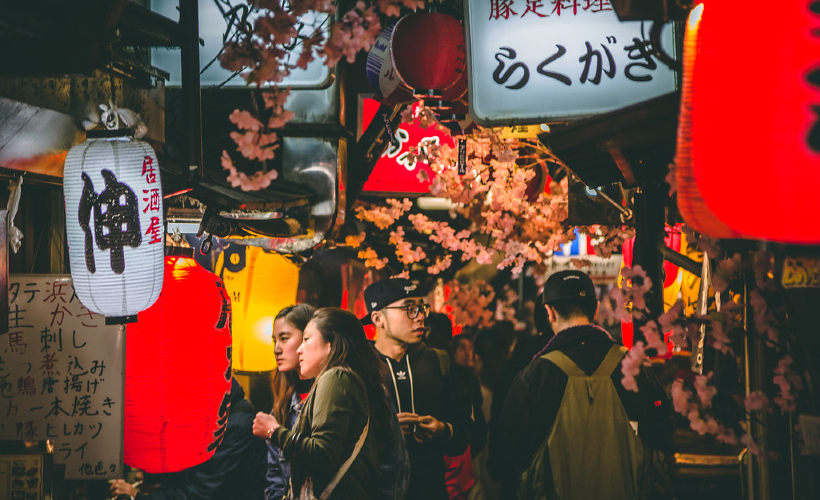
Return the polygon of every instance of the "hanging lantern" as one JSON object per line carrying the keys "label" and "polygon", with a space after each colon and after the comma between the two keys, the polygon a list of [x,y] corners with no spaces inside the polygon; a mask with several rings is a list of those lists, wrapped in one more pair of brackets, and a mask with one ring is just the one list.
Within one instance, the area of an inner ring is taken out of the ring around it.
{"label": "hanging lantern", "polygon": [[66,158],[63,178],[66,215],[66,226],[72,279],[78,298],[89,310],[110,317],[132,316],[149,307],[158,299],[163,281],[162,267],[164,236],[162,191],[159,168],[154,150],[145,142],[121,135],[120,131],[97,133],[69,151]]}
{"label": "hanging lantern", "polygon": [[412,96],[396,73],[390,48],[392,36],[396,23],[393,23],[382,31],[368,53],[366,64],[366,77],[375,93],[375,98],[381,102],[390,103],[398,103],[412,100]]}
{"label": "hanging lantern", "polygon": [[402,17],[395,26],[390,44],[390,51],[395,69],[403,82],[412,89],[415,96],[421,98],[441,98],[445,89],[455,84],[466,70],[466,44],[462,24],[450,15],[434,12],[415,12]]}
{"label": "hanging lantern", "polygon": [[124,419],[124,461],[129,465],[151,473],[176,472],[199,464],[211,457],[226,428],[231,384],[231,367],[230,300],[220,279],[197,264],[190,248],[169,248],[169,255],[165,257],[165,284],[157,303],[140,314],[138,322],[127,325]]}
{"label": "hanging lantern", "polygon": [[[425,99],[424,103],[426,107],[436,110],[440,110],[444,111],[452,109],[456,105],[462,105],[466,108],[466,104],[459,101],[467,94],[468,88],[467,72],[463,71],[456,82],[448,88],[443,91],[440,99]],[[466,109],[464,113],[466,114]]]}
{"label": "hanging lantern", "polygon": [[276,366],[272,338],[272,326],[275,315],[283,308],[295,303],[299,281],[299,268],[281,255],[245,245],[231,244],[221,253],[214,270],[222,279],[232,302],[233,370],[255,372],[275,370]]}
{"label": "hanging lantern", "polygon": [[[817,61],[820,39],[816,34],[820,19],[807,2],[788,2],[773,16],[760,16],[770,4],[760,0],[744,2],[741,9],[731,2],[706,0],[692,9],[687,26],[684,45],[684,67],[676,162],[679,209],[688,225],[700,232],[719,238],[750,238],[789,243],[820,244],[820,232],[809,230],[820,207],[820,198],[807,193],[807,187],[820,184],[820,126],[816,109],[820,102]],[[740,27],[759,27],[766,32],[765,40],[738,46]],[[772,64],[739,85],[737,79],[751,68],[760,66],[762,60]],[[787,56],[783,56],[782,47],[789,47]]]}

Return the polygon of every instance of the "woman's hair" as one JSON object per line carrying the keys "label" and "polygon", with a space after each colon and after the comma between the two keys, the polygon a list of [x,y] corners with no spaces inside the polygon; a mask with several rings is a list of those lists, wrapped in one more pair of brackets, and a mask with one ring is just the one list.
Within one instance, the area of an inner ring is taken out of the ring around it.
{"label": "woman's hair", "polygon": [[327,307],[316,310],[311,320],[326,342],[330,343],[330,350],[324,370],[339,367],[347,368],[358,374],[364,383],[369,404],[372,410],[370,424],[379,440],[380,446],[389,443],[389,413],[390,409],[383,384],[383,373],[386,369],[385,365],[379,360],[374,347],[368,341],[360,321],[354,314],[339,308]]}
{"label": "woman's hair", "polygon": [[[284,372],[274,371],[271,378],[271,384],[274,402],[273,407],[272,414],[281,425],[287,425],[287,419],[289,415],[290,407],[290,402],[295,391],[299,377],[298,369],[288,372]],[[286,307],[279,311],[274,320],[274,324],[277,320],[283,319],[293,327],[303,332],[307,324],[313,315],[315,310],[313,306],[306,304],[299,304]]]}

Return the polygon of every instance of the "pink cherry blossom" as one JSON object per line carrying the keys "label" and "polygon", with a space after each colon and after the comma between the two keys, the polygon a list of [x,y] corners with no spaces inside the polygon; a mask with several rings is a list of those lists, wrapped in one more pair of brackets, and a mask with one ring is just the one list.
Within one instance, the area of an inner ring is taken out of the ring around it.
{"label": "pink cherry blossom", "polygon": [[345,245],[355,248],[359,247],[366,238],[366,232],[362,232],[357,235],[350,235],[346,236],[345,241]]}
{"label": "pink cherry blossom", "polygon": [[633,347],[624,357],[621,363],[621,370],[624,375],[622,381],[624,388],[634,392],[638,392],[637,376],[640,372],[641,366],[651,366],[651,363],[645,354],[643,342],[636,342]]}
{"label": "pink cherry blossom", "polygon": [[644,335],[647,342],[646,347],[656,350],[659,356],[665,356],[668,352],[668,346],[663,340],[663,336],[658,329],[658,325],[654,320],[650,320],[643,326],[639,328]]}
{"label": "pink cherry blossom", "polygon": [[765,394],[761,391],[753,391],[745,398],[744,405],[747,411],[771,411],[769,405],[769,401]]}
{"label": "pink cherry blossom", "polygon": [[740,439],[741,443],[745,444],[750,454],[757,456],[761,455],[761,450],[753,438],[750,433],[745,433]]}
{"label": "pink cherry blossom", "polygon": [[262,123],[254,117],[247,111],[242,111],[235,109],[229,117],[230,121],[236,125],[241,129],[256,132],[262,128]]}
{"label": "pink cherry blossom", "polygon": [[690,401],[692,396],[692,392],[684,388],[683,380],[675,379],[672,384],[670,391],[673,404],[675,411],[685,416],[689,413],[691,405]]}
{"label": "pink cherry blossom", "polygon": [[389,261],[387,258],[379,258],[378,254],[371,248],[367,248],[369,249],[361,250],[358,254],[358,258],[364,260],[367,267],[371,267],[377,269],[381,269],[385,267]]}
{"label": "pink cherry blossom", "polygon": [[686,326],[684,314],[684,306],[682,300],[678,300],[670,309],[658,317],[658,322],[664,332],[672,331],[671,341],[677,346],[681,346],[685,345],[686,337]]}
{"label": "pink cherry blossom", "polygon": [[732,257],[720,261],[713,276],[713,287],[716,292],[723,292],[727,291],[730,283],[734,280],[737,273],[741,266],[741,255],[736,253]]}
{"label": "pink cherry blossom", "polygon": [[694,385],[702,406],[706,409],[711,407],[713,397],[717,394],[717,390],[714,386],[710,385],[711,380],[713,377],[713,372],[710,372],[706,375],[699,375],[695,377]]}

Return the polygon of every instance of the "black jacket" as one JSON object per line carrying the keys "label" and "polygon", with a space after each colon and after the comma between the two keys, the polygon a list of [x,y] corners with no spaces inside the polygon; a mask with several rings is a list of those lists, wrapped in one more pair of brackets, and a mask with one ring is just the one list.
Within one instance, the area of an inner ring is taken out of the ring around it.
{"label": "black jacket", "polygon": [[[415,413],[419,415],[430,415],[442,422],[452,424],[452,437],[421,443],[416,442],[412,437],[407,440],[411,466],[410,483],[406,500],[447,500],[443,455],[457,456],[465,452],[471,437],[472,426],[470,393],[456,371],[449,368],[449,356],[443,351],[444,363],[440,362],[439,353],[421,343],[410,347],[406,355],[411,368],[415,406]],[[384,382],[397,408],[398,404],[391,373],[387,372]],[[387,364],[387,358],[379,353],[380,359]]]}
{"label": "black jacket", "polygon": [[244,391],[235,381],[231,393],[231,403],[226,431],[222,441],[211,458],[189,470],[189,480],[184,484],[162,489],[147,495],[141,493],[136,497],[140,500],[260,500],[264,499],[267,447],[264,440],[255,437],[252,432],[252,428],[256,410],[244,397]]}
{"label": "black jacket", "polygon": [[[584,325],[567,329],[556,335],[515,379],[506,397],[498,424],[491,427],[489,468],[492,474],[502,481],[502,491],[508,492],[510,498],[514,498],[520,474],[530,465],[533,455],[548,436],[559,410],[568,379],[565,373],[550,361],[539,357],[555,349],[563,352],[585,372],[591,375],[598,367],[614,342],[607,332],[593,325]],[[643,370],[638,379],[639,394],[626,390],[621,383],[623,375],[619,368],[612,373],[613,383],[631,421],[637,421],[639,434],[645,445],[667,453],[671,451],[671,420],[670,405],[665,392],[653,373]]]}

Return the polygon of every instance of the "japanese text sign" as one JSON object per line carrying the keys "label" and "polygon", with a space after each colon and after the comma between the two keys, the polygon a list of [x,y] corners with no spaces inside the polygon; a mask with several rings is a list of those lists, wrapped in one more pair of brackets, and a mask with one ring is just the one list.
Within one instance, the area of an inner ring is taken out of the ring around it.
{"label": "japanese text sign", "polygon": [[[648,23],[619,21],[608,0],[468,0],[465,16],[468,48],[470,111],[474,120],[483,126],[535,123],[575,119],[608,112],[672,92],[676,84],[674,71],[658,61],[652,52]],[[672,28],[662,30],[661,44],[666,53],[675,54]]]}
{"label": "japanese text sign", "polygon": [[[434,127],[423,128],[411,123],[403,123],[395,130],[394,139],[381,155],[363,188],[365,194],[373,194],[394,196],[403,195],[421,195],[429,193],[430,182],[436,175],[425,161],[413,158],[410,153],[423,141],[455,147],[453,140],[448,133],[438,130]],[[378,109],[378,102],[373,99],[364,99],[362,103],[362,130],[366,129],[373,119],[382,119],[375,116]],[[419,106],[417,102],[413,104],[414,113]]]}
{"label": "japanese text sign", "polygon": [[73,147],[67,154],[64,172],[64,191],[66,210],[66,230],[73,283],[82,302],[93,311],[111,317],[119,317],[137,314],[155,302],[162,288],[164,245],[163,209],[160,170],[154,151],[148,143],[127,137],[91,138]]}
{"label": "japanese text sign", "polygon": [[122,477],[124,362],[124,327],[106,326],[102,315],[93,313],[83,306],[75,294],[70,277],[53,275],[11,275],[9,285],[10,332],[0,336],[0,439],[33,441],[49,439],[54,441],[54,461],[66,465],[65,478],[70,479],[101,479]]}

